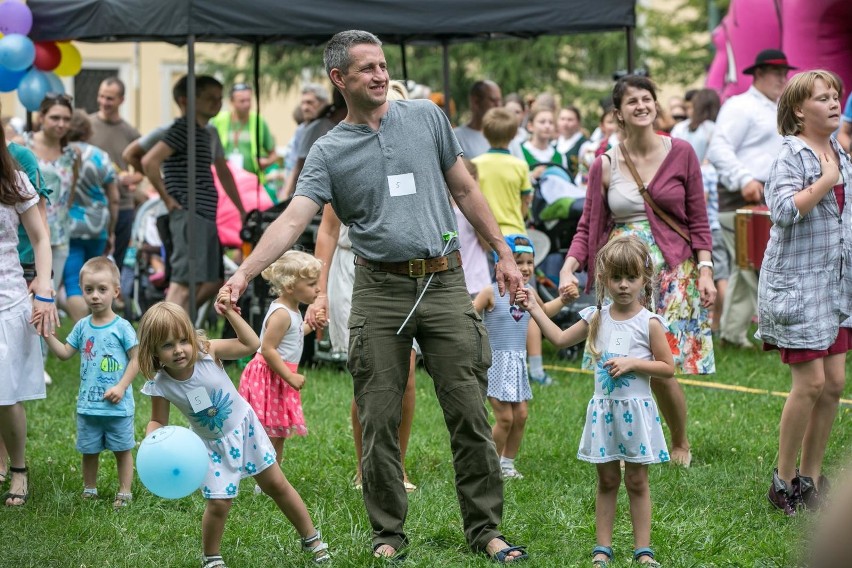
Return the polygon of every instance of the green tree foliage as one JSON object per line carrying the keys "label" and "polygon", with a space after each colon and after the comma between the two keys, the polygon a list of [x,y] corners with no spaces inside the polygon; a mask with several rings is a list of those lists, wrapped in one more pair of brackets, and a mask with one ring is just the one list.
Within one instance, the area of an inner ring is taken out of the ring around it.
{"label": "green tree foliage", "polygon": [[[624,32],[537,37],[533,39],[505,39],[453,44],[449,46],[451,95],[459,112],[454,121],[463,120],[468,107],[467,92],[473,82],[482,78],[492,79],[500,85],[504,94],[515,92],[529,98],[546,91],[557,95],[563,104],[575,104],[585,111],[584,123],[590,127],[596,126],[600,111],[599,102],[611,88],[613,72],[627,69],[627,40]],[[677,0],[664,11],[659,8],[637,7],[639,26],[636,32],[636,66],[648,68],[657,82],[690,84],[703,75],[712,58],[708,32],[708,14],[712,2],[723,14],[729,0]],[[312,77],[323,81],[322,46],[267,45],[261,48],[261,81],[263,88],[271,92],[286,90]],[[438,91],[443,89],[442,46],[407,45],[405,49],[408,78]],[[220,73],[226,81],[252,78],[251,48],[234,48],[233,56],[224,61],[205,61],[206,69]],[[385,51],[392,78],[403,79],[401,47],[386,44]]]}

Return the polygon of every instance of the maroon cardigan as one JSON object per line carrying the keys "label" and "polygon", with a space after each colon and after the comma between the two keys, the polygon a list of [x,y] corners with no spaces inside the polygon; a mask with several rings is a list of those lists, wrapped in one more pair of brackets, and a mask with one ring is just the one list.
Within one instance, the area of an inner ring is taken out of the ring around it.
{"label": "maroon cardigan", "polygon": [[[691,246],[661,219],[655,215],[650,206],[645,202],[645,210],[655,242],[660,249],[668,267],[675,267],[699,250],[712,251],[712,239],[707,214],[703,183],[698,159],[691,145],[684,140],[672,139],[672,147],[647,187],[648,193],[659,208],[666,212],[691,238]],[[597,252],[608,240],[613,227],[612,214],[604,197],[602,182],[602,163],[604,159],[601,155],[595,161],[590,169],[584,210],[567,255],[577,259],[581,269],[586,268],[589,277],[586,290],[590,291],[594,282],[594,265]]]}

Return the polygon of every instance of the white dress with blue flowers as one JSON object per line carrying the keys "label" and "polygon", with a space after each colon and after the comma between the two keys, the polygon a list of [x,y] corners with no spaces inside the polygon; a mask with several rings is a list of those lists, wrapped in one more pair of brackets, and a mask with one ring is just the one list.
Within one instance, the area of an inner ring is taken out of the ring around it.
{"label": "white dress with blue flowers", "polygon": [[[588,406],[585,425],[578,453],[578,459],[594,463],[603,463],[618,460],[634,463],[646,464],[666,462],[670,460],[661,424],[660,415],[651,393],[649,376],[634,372],[613,378],[603,364],[608,360],[622,355],[647,360],[653,360],[650,344],[649,324],[651,319],[658,319],[666,328],[666,323],[662,317],[644,309],[632,318],[622,321],[613,320],[610,315],[610,306],[604,306],[601,311],[601,320],[596,346],[601,355],[595,362],[594,372],[595,384],[595,393]],[[596,310],[594,306],[580,311],[580,316],[588,322]]]}
{"label": "white dress with blue flowers", "polygon": [[[256,475],[276,462],[276,452],[252,408],[239,394],[227,374],[211,356],[202,353],[200,359],[196,362],[192,376],[185,380],[177,380],[162,371],[144,385],[141,392],[146,395],[166,398],[188,419],[192,431],[199,435],[207,447],[210,460],[208,472],[201,489],[206,498],[223,499],[233,498],[237,494],[240,480],[245,477]],[[212,406],[198,411],[193,410],[187,394],[202,386],[210,398]]]}

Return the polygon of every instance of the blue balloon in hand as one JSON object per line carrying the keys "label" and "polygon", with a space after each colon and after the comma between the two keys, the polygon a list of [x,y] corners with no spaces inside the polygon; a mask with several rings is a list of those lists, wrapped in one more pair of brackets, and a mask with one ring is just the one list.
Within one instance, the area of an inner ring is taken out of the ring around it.
{"label": "blue balloon in hand", "polygon": [[155,495],[169,499],[175,499],[185,497],[200,487],[204,480],[210,464],[207,448],[199,437],[189,429],[177,426],[165,426],[154,431],[143,440],[137,453],[136,466],[140,481]]}

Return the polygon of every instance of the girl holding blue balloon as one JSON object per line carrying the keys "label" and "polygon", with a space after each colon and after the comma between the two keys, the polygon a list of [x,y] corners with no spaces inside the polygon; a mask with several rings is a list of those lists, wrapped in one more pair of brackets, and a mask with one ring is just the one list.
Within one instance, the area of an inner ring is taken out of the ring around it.
{"label": "girl holding blue balloon", "polygon": [[[187,419],[193,432],[204,441],[209,459],[207,474],[200,487],[207,503],[202,520],[202,568],[226,566],[219,551],[226,520],[241,479],[252,476],[264,493],[271,497],[300,534],[302,550],[312,554],[314,562],[320,563],[330,559],[327,544],[322,541],[299,494],[290,484],[276,464],[275,450],[251,406],[239,394],[222,366],[221,361],[241,358],[255,352],[261,346],[258,337],[230,304],[230,290],[225,287],[216,302],[224,307],[223,314],[236,332],[236,338],[208,340],[201,332],[196,332],[186,312],[177,304],[166,302],[155,303],[142,317],[139,328],[139,368],[148,381],[141,392],[152,397],[152,416],[147,428],[148,434],[168,424],[170,404],[175,406]],[[170,477],[160,480],[148,480],[148,488],[154,492],[175,481]]]}

